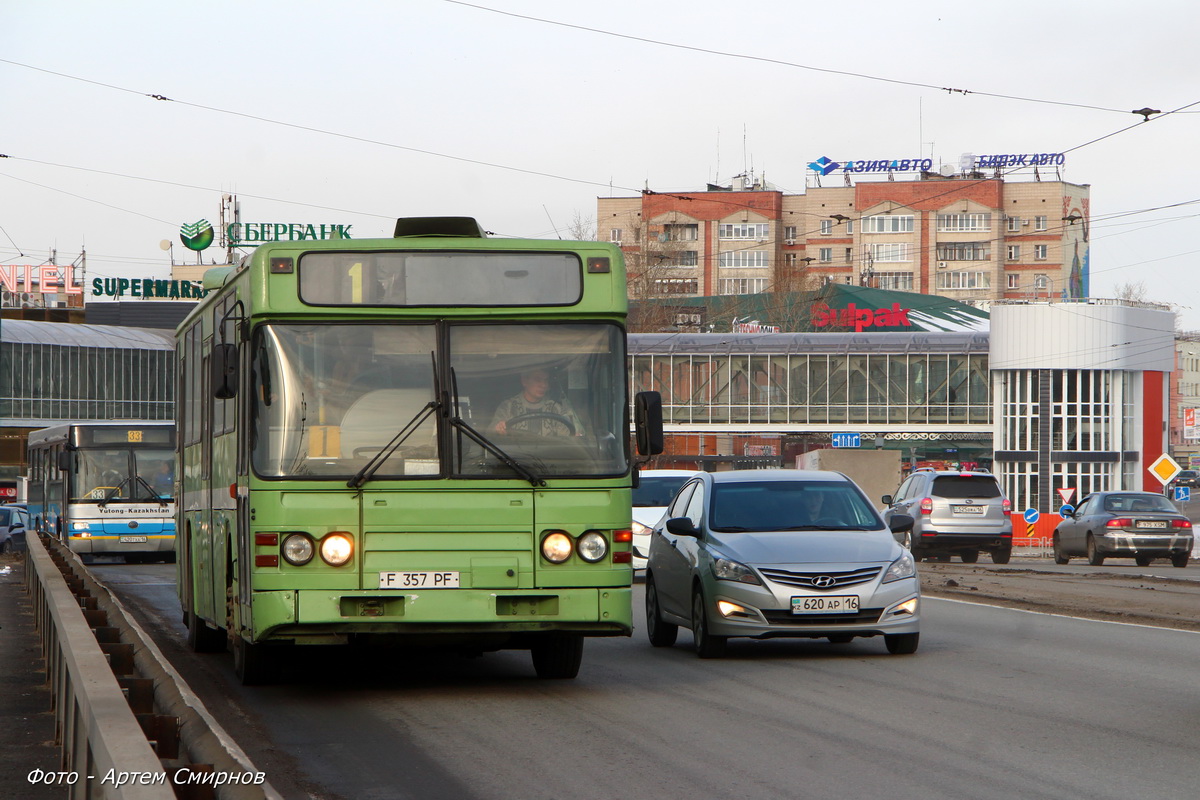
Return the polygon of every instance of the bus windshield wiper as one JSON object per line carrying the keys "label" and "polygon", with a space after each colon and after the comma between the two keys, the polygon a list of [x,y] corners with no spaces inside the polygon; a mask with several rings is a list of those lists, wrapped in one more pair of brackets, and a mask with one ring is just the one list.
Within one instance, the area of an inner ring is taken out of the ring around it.
{"label": "bus windshield wiper", "polygon": [[116,486],[111,489],[100,502],[96,503],[98,507],[103,508],[119,494],[121,490],[131,479],[130,477],[126,477]]}
{"label": "bus windshield wiper", "polygon": [[432,413],[440,407],[440,403],[436,400],[431,400],[418,411],[416,415],[405,424],[389,443],[371,458],[356,475],[347,481],[347,486],[351,488],[361,488],[367,481],[371,480],[374,474],[382,465],[420,426]]}
{"label": "bus windshield wiper", "polygon": [[[146,489],[149,495],[149,498],[157,502],[164,507],[168,505],[167,501],[163,498],[160,495],[145,479],[139,475],[135,477],[139,484]],[[135,495],[135,500],[137,499]]]}
{"label": "bus windshield wiper", "polygon": [[461,431],[468,437],[515,472],[522,478],[534,486],[547,486],[546,482],[526,467],[517,461],[460,417],[454,416],[449,419],[449,424]]}

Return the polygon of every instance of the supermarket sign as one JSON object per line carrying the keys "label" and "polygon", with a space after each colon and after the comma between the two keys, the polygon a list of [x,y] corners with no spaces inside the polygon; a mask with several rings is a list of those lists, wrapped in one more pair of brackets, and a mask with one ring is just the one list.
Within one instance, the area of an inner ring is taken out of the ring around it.
{"label": "supermarket sign", "polygon": [[842,309],[836,309],[823,302],[813,304],[812,313],[812,326],[818,328],[839,328],[852,329],[857,332],[873,327],[879,328],[912,327],[908,315],[912,308],[902,308],[898,302],[894,302],[890,308],[859,308],[852,302]]}

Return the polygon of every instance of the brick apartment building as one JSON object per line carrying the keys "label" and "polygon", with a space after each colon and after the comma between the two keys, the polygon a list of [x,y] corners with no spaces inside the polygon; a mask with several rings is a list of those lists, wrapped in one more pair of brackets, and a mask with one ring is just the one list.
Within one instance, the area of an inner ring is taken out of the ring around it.
{"label": "brick apartment building", "polygon": [[850,172],[827,179],[845,184],[834,187],[809,186],[803,194],[786,194],[750,177],[738,177],[730,187],[709,185],[704,192],[647,192],[635,197],[598,198],[597,238],[620,244],[629,263],[631,298],[741,294],[814,288],[828,281],[942,296],[968,302],[1005,299],[1072,298],[1087,296],[1090,187],[1042,178],[1035,170],[1017,176],[971,169],[961,173],[916,172],[912,180],[864,180]]}

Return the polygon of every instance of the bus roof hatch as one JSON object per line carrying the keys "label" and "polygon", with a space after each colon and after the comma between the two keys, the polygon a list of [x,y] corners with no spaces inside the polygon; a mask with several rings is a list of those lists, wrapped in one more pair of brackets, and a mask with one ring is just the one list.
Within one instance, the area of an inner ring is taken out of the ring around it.
{"label": "bus roof hatch", "polygon": [[468,217],[417,217],[413,218],[399,218],[396,224],[394,236],[398,238],[403,237],[446,237],[469,238],[486,238],[486,233],[474,218]]}

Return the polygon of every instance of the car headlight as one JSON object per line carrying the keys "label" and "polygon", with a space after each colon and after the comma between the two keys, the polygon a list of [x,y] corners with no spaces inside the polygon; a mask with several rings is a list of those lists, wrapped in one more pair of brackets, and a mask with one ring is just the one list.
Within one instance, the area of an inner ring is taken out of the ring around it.
{"label": "car headlight", "polygon": [[320,554],[323,560],[331,566],[341,566],[349,561],[353,553],[353,541],[349,534],[341,532],[333,532],[322,538],[320,546]]}
{"label": "car headlight", "polygon": [[293,533],[286,536],[282,543],[281,552],[285,560],[292,565],[301,566],[311,561],[315,552],[313,541],[306,533]]}
{"label": "car headlight", "polygon": [[608,543],[603,535],[595,531],[587,531],[579,539],[576,546],[577,552],[584,561],[591,563],[600,562],[608,553]]}
{"label": "car headlight", "polygon": [[916,568],[914,560],[909,552],[905,551],[902,555],[891,564],[885,574],[882,583],[886,583],[916,576]]}
{"label": "car headlight", "polygon": [[563,563],[569,558],[573,549],[571,538],[563,531],[553,531],[544,536],[541,546],[542,555],[548,561],[555,564]]}
{"label": "car headlight", "polygon": [[755,572],[748,566],[724,557],[716,557],[712,563],[712,570],[714,577],[720,580],[739,582],[750,584],[761,585],[761,581]]}
{"label": "car headlight", "polygon": [[73,530],[90,530],[90,522],[73,522],[71,526]]}
{"label": "car headlight", "polygon": [[633,535],[649,535],[652,529],[636,521],[633,521],[631,528]]}

